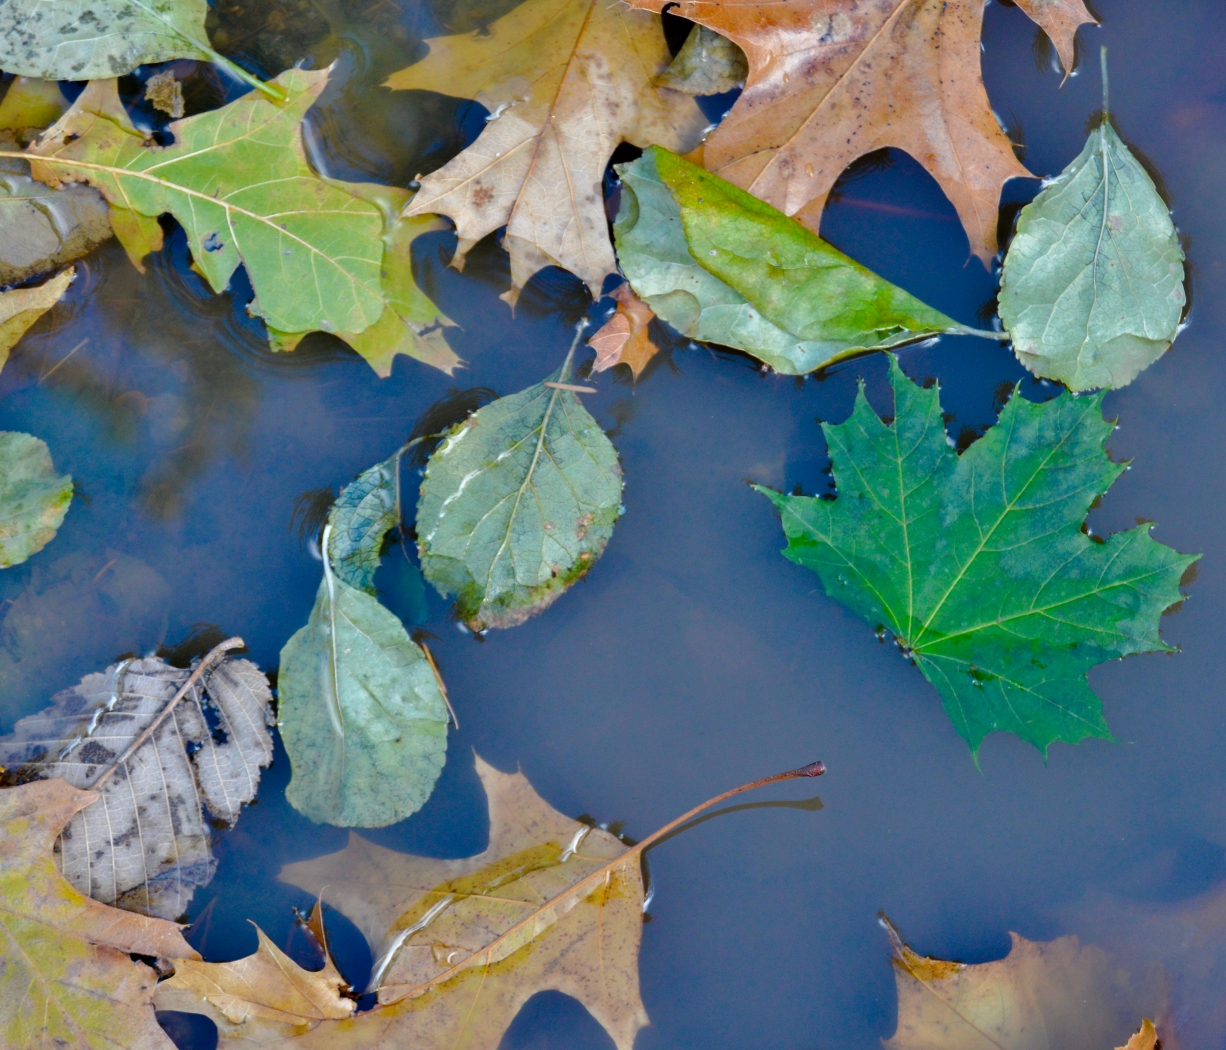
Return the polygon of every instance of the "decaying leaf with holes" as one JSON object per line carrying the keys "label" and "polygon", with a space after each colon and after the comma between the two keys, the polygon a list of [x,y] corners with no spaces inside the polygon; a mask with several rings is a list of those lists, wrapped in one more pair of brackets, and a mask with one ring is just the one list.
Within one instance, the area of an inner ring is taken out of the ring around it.
{"label": "decaying leaf with holes", "polygon": [[96,795],[73,788],[61,779],[0,789],[0,1044],[15,1050],[68,1047],[78,1050],[172,1050],[173,1045],[156,1021],[152,1005],[156,971],[130,958],[129,953],[164,958],[198,958],[173,923],[113,909],[84,896],[60,875],[51,850],[61,831],[81,810],[95,804]]}
{"label": "decaying leaf with holes", "polygon": [[[909,152],[935,178],[955,206],[969,237],[971,251],[986,262],[995,254],[999,194],[1006,179],[1027,175],[993,114],[980,73],[980,37],[984,0],[811,0],[784,4],[761,0],[629,0],[634,7],[686,17],[727,36],[745,51],[750,69],[744,92],[703,146],[704,166],[817,232],[826,198],[838,177],[857,157],[890,146]],[[1079,25],[1093,21],[1081,0],[1018,0],[1018,5],[1052,36],[1066,69],[1073,68],[1073,37]]]}
{"label": "decaying leaf with holes", "polygon": [[216,650],[192,671],[173,667],[159,658],[124,660],[56,695],[46,710],[19,720],[12,735],[0,740],[0,761],[17,780],[62,778],[75,787],[93,789],[99,800],[76,815],[65,826],[58,845],[63,876],[80,891],[97,900],[151,916],[174,918],[185,912],[197,887],[209,883],[215,868],[208,817],[232,827],[242,807],[255,796],[261,769],[272,761],[271,695],[266,677],[249,660],[223,659]]}
{"label": "decaying leaf with holes", "polygon": [[622,473],[614,446],[581,402],[569,378],[579,333],[561,369],[548,380],[488,404],[454,427],[430,458],[420,492],[416,523],[421,564],[426,578],[445,596],[456,595],[455,614],[473,631],[518,625],[549,606],[592,567],[604,550],[621,511]]}
{"label": "decaying leaf with holes", "polygon": [[248,310],[266,320],[274,347],[291,350],[308,331],[326,331],[350,341],[382,376],[390,372],[392,356],[401,351],[448,372],[459,362],[436,333],[447,321],[412,282],[409,244],[432,223],[404,224],[395,218],[410,196],[404,190],[323,178],[308,164],[302,140],[302,120],[327,83],[329,70],[311,71],[294,68],[271,83],[286,99],[277,103],[254,91],[219,109],[171,123],[172,146],[151,144],[132,124],[112,80],[92,82],[65,115],[24,154],[4,154],[30,160],[32,176],[50,185],[84,181],[100,189],[112,207],[112,226],[135,263],[162,244],[156,217],[169,212],[184,226],[194,263],[216,292],[224,292],[238,266],[245,265],[256,295]]}
{"label": "decaying leaf with holes", "polygon": [[405,214],[441,213],[455,220],[459,243],[454,263],[461,266],[466,252],[483,237],[506,225],[504,244],[510,252],[512,289],[505,297],[513,304],[524,284],[541,268],[555,264],[578,275],[598,299],[604,277],[616,271],[603,200],[602,182],[611,153],[623,141],[644,147],[655,142],[681,152],[695,146],[707,121],[693,99],[654,84],[670,63],[660,18],[607,0],[527,0],[493,23],[484,34],[468,33],[427,40],[431,51],[425,59],[391,76],[385,86],[402,90],[416,89],[474,98],[492,113],[478,139],[453,160],[425,178]]}
{"label": "decaying leaf with holes", "polygon": [[56,475],[48,446],[40,439],[22,432],[0,431],[0,569],[22,563],[46,546],[54,537],[65,517],[73,495],[73,483],[70,475]]}

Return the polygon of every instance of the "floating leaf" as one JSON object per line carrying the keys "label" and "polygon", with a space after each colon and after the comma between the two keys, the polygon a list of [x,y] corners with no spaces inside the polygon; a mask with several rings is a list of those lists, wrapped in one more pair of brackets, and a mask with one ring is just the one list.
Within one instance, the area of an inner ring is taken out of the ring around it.
{"label": "floating leaf", "polygon": [[96,186],[113,206],[112,225],[134,262],[162,245],[156,217],[169,212],[184,226],[195,265],[217,293],[226,289],[238,265],[245,265],[256,295],[249,310],[265,319],[275,347],[290,350],[306,333],[320,329],[350,340],[381,374],[388,374],[394,354],[403,351],[448,371],[459,361],[427,328],[447,322],[412,283],[409,248],[414,237],[432,227],[430,220],[404,224],[395,217],[410,197],[406,190],[322,178],[307,163],[302,140],[302,119],[327,82],[329,71],[290,69],[272,82],[287,98],[279,103],[253,92],[221,108],[171,123],[174,144],[162,147],[151,143],[133,126],[119,99],[115,81],[92,82],[59,122],[27,154],[34,177],[53,185],[81,180]]}
{"label": "floating leaf", "polygon": [[70,268],[40,285],[0,292],[0,369],[7,362],[9,351],[38,319],[60,300],[75,277],[75,270]]}
{"label": "floating leaf", "polygon": [[73,495],[72,477],[68,475],[56,476],[48,447],[41,439],[19,432],[0,432],[0,568],[6,568],[23,562],[46,546],[54,537],[66,514]]}
{"label": "floating leaf", "polygon": [[384,85],[399,90],[426,90],[477,100],[492,113],[477,141],[425,179],[405,214],[441,213],[454,219],[459,240],[455,263],[460,266],[467,251],[480,239],[505,225],[513,288],[506,297],[513,303],[523,285],[541,268],[555,264],[573,272],[599,297],[604,276],[616,271],[603,200],[602,182],[609,159],[620,141],[646,146],[654,142],[685,151],[697,144],[707,120],[691,98],[656,87],[653,79],[667,68],[669,56],[659,17],[601,0],[526,0],[482,31],[429,39],[430,53],[425,59],[391,76]]}
{"label": "floating leaf", "polygon": [[1183,556],[1151,539],[1148,524],[1100,540],[1081,531],[1089,507],[1126,468],[1109,460],[1103,446],[1114,425],[1101,417],[1101,397],[1078,399],[1067,393],[1044,404],[1033,404],[1014,392],[994,426],[959,457],[948,442],[937,389],[925,390],[910,382],[891,357],[894,422],[879,420],[861,389],[848,422],[823,426],[840,492],[835,500],[786,495],[759,488],[779,508],[788,542],[784,555],[819,574],[828,594],[874,624],[883,625],[941,694],[946,712],[974,753],[990,731],[1011,731],[1045,752],[1050,742],[1109,736],[1100,701],[1085,679],[1090,666],[1135,653],[1170,650],[1159,639],[1161,613],[1181,600],[1179,581],[1198,556]]}
{"label": "floating leaf", "polygon": [[421,566],[426,577],[444,596],[456,595],[456,615],[474,631],[516,626],[547,607],[592,566],[604,550],[621,510],[622,475],[615,448],[572,390],[565,388],[579,334],[564,364],[551,379],[488,404],[454,427],[430,458],[422,485],[416,519]]}
{"label": "floating leaf", "polygon": [[322,545],[328,556],[310,620],[282,648],[279,681],[281,734],[294,771],[286,796],[295,808],[316,822],[347,826],[377,827],[396,822],[417,811],[428,798],[445,762],[448,711],[439,681],[425,653],[409,637],[400,621],[374,597],[373,580],[385,534],[399,523],[398,463],[401,452],[366,471],[343,491],[330,511]]}
{"label": "floating leaf", "polygon": [[620,364],[628,365],[636,381],[649,362],[660,350],[650,336],[649,325],[655,315],[650,308],[635,295],[628,284],[620,284],[609,294],[618,304],[615,313],[587,342],[597,352],[592,367],[592,372],[601,372]]}
{"label": "floating leaf", "polygon": [[898,997],[898,1021],[894,1036],[882,1042],[886,1050],[1098,1050],[1106,1050],[1127,1037],[1142,1010],[1153,1011],[1162,1004],[1162,992],[1145,981],[1134,980],[1114,956],[1094,945],[1083,946],[1076,937],[1067,936],[1045,943],[1029,941],[1013,932],[1011,951],[1003,960],[971,965],[920,956],[902,941],[894,927],[884,920],[893,950]]}
{"label": "floating leaf", "polygon": [[[220,646],[192,672],[175,668],[158,658],[124,660],[55,695],[48,709],[19,721],[12,736],[0,740],[0,761],[21,780],[62,778],[75,787],[93,789],[99,800],[68,822],[60,843],[62,873],[77,889],[101,902],[169,919],[185,913],[196,888],[210,882],[214,870],[208,817],[230,827],[237,821],[242,805],[254,798],[262,769],[272,761],[271,696],[265,676],[248,660],[219,660],[226,650]],[[214,711],[225,741],[216,740],[204,711]],[[241,640],[224,643],[233,649]]]}
{"label": "floating leaf", "polygon": [[745,54],[734,42],[702,25],[695,25],[669,67],[656,81],[659,85],[693,96],[704,96],[724,93],[742,87],[748,73],[748,65]]}
{"label": "floating leaf", "polygon": [[1022,211],[1003,266],[999,310],[1019,360],[1034,374],[1063,382],[1073,391],[1123,387],[1167,351],[1176,335],[1185,304],[1183,252],[1167,207],[1149,175],[1116,133],[1105,107],[1102,121],[1089,137],[1081,154]]}
{"label": "floating leaf", "polygon": [[654,147],[635,162],[618,167],[623,180],[622,203],[614,229],[621,265],[634,289],[653,311],[684,335],[748,351],[782,373],[803,374],[865,351],[893,347],[942,332],[973,332],[872,273],[772,207],[665,150]]}
{"label": "floating leaf", "polygon": [[151,1003],[157,976],[151,968],[130,958],[128,952],[157,957],[198,958],[174,924],[113,909],[83,896],[58,873],[51,849],[62,828],[97,797],[57,780],[31,783],[0,791],[0,1000],[0,1043],[11,1048],[71,1047],[86,1050],[172,1050],[173,1045],[156,1022]]}

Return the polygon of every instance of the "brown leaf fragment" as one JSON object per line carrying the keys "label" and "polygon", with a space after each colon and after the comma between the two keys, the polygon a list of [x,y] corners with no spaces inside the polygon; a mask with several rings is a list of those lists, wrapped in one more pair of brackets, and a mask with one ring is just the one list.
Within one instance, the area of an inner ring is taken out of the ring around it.
{"label": "brown leaf fragment", "polygon": [[650,307],[636,296],[627,282],[612,290],[610,294],[618,303],[616,313],[588,340],[588,344],[597,352],[592,371],[601,372],[621,363],[629,366],[636,380],[651,359],[660,350],[649,335],[649,323],[656,316]]}
{"label": "brown leaf fragment", "polygon": [[888,1050],[1093,1050],[1114,1046],[1132,1029],[1137,1016],[1161,1007],[1165,993],[1155,980],[1135,980],[1115,956],[1094,945],[1082,945],[1076,937],[1067,936],[1048,942],[1033,942],[1011,933],[1012,947],[1006,959],[970,965],[922,956],[906,945],[888,920],[882,919],[893,949],[898,999],[898,1019],[895,1034],[882,1044]]}
{"label": "brown leaf fragment", "polygon": [[185,112],[181,83],[176,77],[173,69],[167,69],[149,78],[146,84],[145,97],[157,109],[175,119],[183,118]]}
{"label": "brown leaf fragment", "polygon": [[1161,1050],[1162,1044],[1158,1038],[1156,1030],[1152,1022],[1147,1019],[1143,1019],[1141,1026],[1130,1038],[1125,1046],[1116,1048],[1116,1050]]}
{"label": "brown leaf fragment", "polygon": [[58,874],[51,849],[65,823],[96,800],[97,795],[75,789],[61,779],[31,783],[0,791],[0,1045],[18,1050],[65,1049],[171,1050],[173,1045],[156,1022],[152,1002],[156,972],[129,958],[128,952],[165,958],[198,958],[175,924],[113,909],[83,896]]}
{"label": "brown leaf fragment", "polygon": [[[889,146],[906,151],[933,175],[954,205],[968,234],[971,251],[987,263],[995,253],[998,200],[1005,180],[1027,175],[992,112],[980,73],[980,35],[985,0],[806,0],[786,5],[757,0],[684,0],[673,8],[669,0],[629,0],[634,7],[658,12],[668,4],[672,13],[710,27],[740,45],[749,60],[749,74],[744,92],[703,146],[702,161],[707,168],[818,232],[826,197],[843,170],[858,157]],[[1072,41],[1077,25],[1092,21],[1081,0],[1019,0],[1020,5],[1053,35],[1067,69],[1072,61]]]}
{"label": "brown leaf fragment", "polygon": [[446,165],[421,180],[421,188],[403,213],[407,216],[437,213],[454,219],[459,241],[453,265],[462,266],[464,256],[479,239],[506,225],[504,244],[511,256],[512,289],[503,297],[513,305],[522,287],[539,269],[555,264],[577,274],[598,298],[603,278],[616,270],[601,182],[613,151],[622,141],[645,147],[656,142],[681,153],[696,145],[707,122],[693,99],[654,84],[671,62],[659,17],[605,0],[527,0],[490,25],[484,34],[467,33],[427,40],[431,51],[424,60],[392,75],[384,85],[399,90],[426,90],[477,100],[491,112],[479,139]]}

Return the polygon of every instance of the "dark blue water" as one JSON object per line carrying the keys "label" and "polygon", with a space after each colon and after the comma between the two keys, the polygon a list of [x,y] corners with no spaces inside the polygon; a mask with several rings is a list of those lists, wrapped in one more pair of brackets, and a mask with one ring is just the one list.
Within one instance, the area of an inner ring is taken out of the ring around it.
{"label": "dark blue water", "polygon": [[[488,830],[471,751],[507,771],[519,767],[559,811],[619,821],[640,837],[722,788],[821,757],[831,772],[813,786],[781,785],[750,801],[810,800],[806,805],[747,807],[701,825],[650,853],[655,896],[641,954],[643,997],[652,1020],[638,1048],[872,1048],[895,1028],[894,978],[876,912],[883,908],[922,952],[976,962],[1004,956],[1010,929],[1037,940],[1080,931],[1143,966],[1164,959],[1186,1046],[1226,1046],[1212,1011],[1226,984],[1225,934],[1192,949],[1177,934],[1179,911],[1200,894],[1226,891],[1225,657],[1220,639],[1226,602],[1226,383],[1221,362],[1226,260],[1226,50],[1216,3],[1103,0],[1103,28],[1080,31],[1086,49],[1110,45],[1113,111],[1123,132],[1160,172],[1190,249],[1195,296],[1190,325],[1168,355],[1105,404],[1121,424],[1109,447],[1132,464],[1090,519],[1096,533],[1154,518],[1159,541],[1205,555],[1189,601],[1163,627],[1180,654],[1136,657],[1090,673],[1118,741],[1053,746],[1049,759],[1010,736],[988,737],[976,768],[924,678],[857,618],[821,594],[818,578],[779,557],[782,535],[770,506],[745,483],[827,491],[826,455],[817,420],[843,420],[862,376],[875,406],[890,410],[884,358],[860,359],[804,381],[762,373],[749,358],[677,342],[635,387],[619,374],[599,376],[587,405],[612,434],[625,470],[627,512],[597,568],[543,616],[477,643],[450,623],[446,604],[430,591],[426,626],[460,720],[437,791],[419,815],[370,836],[393,848],[447,857],[479,852]],[[329,337],[315,336],[294,356],[271,356],[240,288],[216,298],[191,271],[180,234],[140,277],[113,243],[88,259],[66,305],[39,324],[0,376],[0,427],[37,433],[82,489],[56,541],[33,560],[0,576],[3,728],[119,654],[180,640],[201,622],[244,636],[261,667],[275,669],[281,645],[306,619],[321,572],[288,525],[299,493],[338,485],[399,447],[424,409],[457,385],[515,392],[557,368],[588,299],[575,279],[549,271],[527,288],[515,317],[497,297],[510,283],[505,257],[491,240],[475,249],[463,275],[445,267],[454,239],[441,233],[418,242],[419,278],[461,327],[448,338],[468,366],[453,379],[403,358],[385,381]],[[330,174],[404,181],[452,156],[481,129],[480,107],[419,94],[392,95],[373,86],[465,12],[421,6],[394,17],[399,39],[377,18],[300,45],[266,30],[236,52],[267,73],[308,51],[319,62],[340,54],[340,83],[317,123]],[[972,324],[995,291],[938,187],[906,156],[846,186],[821,230],[835,245],[958,320]],[[283,802],[289,766],[280,750],[255,804],[218,846],[218,877],[194,901],[192,942],[213,961],[254,951],[252,919],[293,953],[305,950],[291,909],[311,901],[274,880],[281,864],[340,849],[348,832],[309,824]],[[1035,64],[1033,26],[1017,9],[988,7],[983,71],[993,102],[1038,174],[1057,173],[1083,146],[1085,121],[1101,103],[1094,62],[1065,85]],[[1057,389],[1028,379],[1007,348],[975,339],[949,338],[900,354],[908,375],[939,378],[952,436],[968,440],[993,421],[1002,383],[1042,400]],[[597,1048],[612,1044],[581,1006],[553,993],[528,1003],[503,1048]],[[335,912],[329,930],[346,977],[361,985],[370,964],[364,940]],[[1006,200],[1027,201],[1038,184],[1017,181]],[[1142,938],[1136,916],[1158,917]]]}

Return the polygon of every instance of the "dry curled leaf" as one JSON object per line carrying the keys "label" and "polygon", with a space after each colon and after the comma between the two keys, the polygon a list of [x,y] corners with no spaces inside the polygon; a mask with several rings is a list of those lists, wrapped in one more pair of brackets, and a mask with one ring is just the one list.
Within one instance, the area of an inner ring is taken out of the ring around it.
{"label": "dry curled leaf", "polygon": [[[740,45],[749,60],[749,74],[743,94],[702,147],[705,167],[817,231],[826,198],[841,172],[856,158],[885,147],[904,149],[931,173],[958,210],[974,253],[987,262],[995,252],[999,194],[1005,180],[1027,175],[992,112],[980,72],[980,33],[985,0],[805,0],[787,5],[757,0],[629,0],[633,6],[655,12],[665,9],[714,29]],[[1017,0],[1019,5],[1054,39],[1066,70],[1072,66],[1076,27],[1092,21],[1081,0]]]}
{"label": "dry curled leaf", "polygon": [[625,283],[615,288],[610,294],[618,303],[617,310],[603,326],[589,338],[588,343],[597,353],[591,371],[600,372],[621,364],[629,366],[636,380],[651,359],[659,352],[659,348],[650,336],[649,323],[656,316],[650,307],[635,295],[629,284]]}
{"label": "dry curled leaf", "polygon": [[171,1050],[173,1045],[156,1022],[151,1003],[157,974],[149,967],[130,959],[128,953],[169,958],[197,958],[173,923],[119,911],[84,897],[58,873],[51,849],[62,828],[81,810],[93,804],[97,795],[75,789],[61,779],[34,783],[0,791],[0,1046],[32,1050],[70,1047],[74,1050],[114,1050]]}

